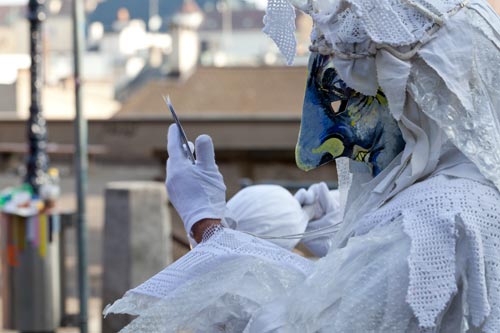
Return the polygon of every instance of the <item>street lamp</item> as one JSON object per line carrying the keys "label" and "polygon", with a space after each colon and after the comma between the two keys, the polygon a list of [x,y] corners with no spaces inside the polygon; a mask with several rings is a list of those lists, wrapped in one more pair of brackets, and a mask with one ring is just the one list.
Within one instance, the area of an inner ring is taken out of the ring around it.
{"label": "street lamp", "polygon": [[27,170],[25,182],[31,185],[35,194],[38,194],[40,187],[45,181],[49,162],[46,150],[47,146],[47,128],[45,119],[43,118],[41,104],[41,90],[43,85],[42,66],[42,23],[46,18],[45,5],[45,0],[30,0],[28,6],[29,9],[28,18],[30,22],[30,46],[31,66],[30,70],[31,78],[31,97],[30,114],[27,126],[27,133],[29,145],[29,154],[27,160]]}

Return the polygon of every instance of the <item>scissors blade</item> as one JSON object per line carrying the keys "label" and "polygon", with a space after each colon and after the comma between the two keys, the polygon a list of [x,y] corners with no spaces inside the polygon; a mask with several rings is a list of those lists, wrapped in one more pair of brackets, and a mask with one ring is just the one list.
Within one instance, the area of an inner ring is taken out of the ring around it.
{"label": "scissors blade", "polygon": [[189,160],[194,164],[195,164],[195,158],[189,146],[188,140],[185,132],[177,116],[169,96],[163,96],[163,98],[169,109],[177,126],[178,127],[182,143],[184,144],[187,149],[186,148],[186,153]]}

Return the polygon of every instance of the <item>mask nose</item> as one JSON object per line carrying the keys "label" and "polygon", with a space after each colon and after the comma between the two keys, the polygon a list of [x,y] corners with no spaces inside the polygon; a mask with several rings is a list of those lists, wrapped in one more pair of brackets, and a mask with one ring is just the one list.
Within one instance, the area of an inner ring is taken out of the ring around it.
{"label": "mask nose", "polygon": [[337,139],[331,138],[324,140],[325,132],[333,123],[326,113],[325,106],[321,102],[313,86],[308,83],[304,99],[300,130],[295,152],[296,163],[299,168],[306,171],[313,169],[332,160],[340,155],[343,151],[343,145],[341,141]]}
{"label": "mask nose", "polygon": [[341,136],[335,134],[340,124],[336,124],[340,109],[345,107],[345,102],[350,90],[338,76],[331,63],[331,57],[318,54],[314,52],[310,56],[308,68],[308,75],[302,111],[301,127],[298,140],[295,151],[296,163],[298,167],[304,170],[310,170],[329,162],[342,155],[345,151],[345,147]]}

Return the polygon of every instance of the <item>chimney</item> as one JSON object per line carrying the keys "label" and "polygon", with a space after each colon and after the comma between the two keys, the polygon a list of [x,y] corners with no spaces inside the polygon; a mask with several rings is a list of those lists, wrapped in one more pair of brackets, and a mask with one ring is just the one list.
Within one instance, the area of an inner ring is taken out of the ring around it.
{"label": "chimney", "polygon": [[172,19],[170,25],[170,32],[172,39],[172,52],[169,61],[169,72],[171,76],[185,77],[190,75],[195,69],[198,62],[200,51],[200,43],[198,34],[198,30],[203,20],[203,15],[200,9],[194,0],[184,0],[182,8]]}

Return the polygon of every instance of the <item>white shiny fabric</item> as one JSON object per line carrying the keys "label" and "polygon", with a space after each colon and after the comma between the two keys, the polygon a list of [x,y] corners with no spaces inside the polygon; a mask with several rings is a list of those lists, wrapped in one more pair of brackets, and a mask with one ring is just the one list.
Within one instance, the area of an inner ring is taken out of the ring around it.
{"label": "white shiny fabric", "polygon": [[301,238],[281,238],[279,236],[299,234],[305,232],[309,219],[309,215],[304,211],[299,203],[287,189],[277,185],[263,185],[255,185],[244,188],[234,195],[227,203],[227,207],[225,221],[229,228],[258,236],[265,237],[271,242],[286,249],[291,250],[295,247]]}

